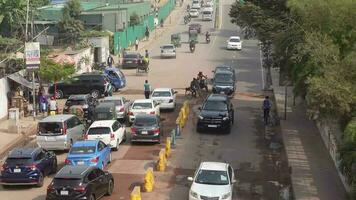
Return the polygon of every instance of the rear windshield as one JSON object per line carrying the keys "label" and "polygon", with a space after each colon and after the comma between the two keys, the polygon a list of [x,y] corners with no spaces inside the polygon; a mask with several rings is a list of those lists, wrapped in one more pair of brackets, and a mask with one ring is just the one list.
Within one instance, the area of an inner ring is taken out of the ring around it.
{"label": "rear windshield", "polygon": [[240,42],[240,39],[236,38],[232,38],[231,40],[230,38],[230,42]]}
{"label": "rear windshield", "polygon": [[113,113],[106,111],[108,112],[96,112],[95,115],[95,120],[109,120],[113,119]]}
{"label": "rear windshield", "polygon": [[228,73],[216,73],[214,79],[215,77],[215,82],[220,83],[232,83],[233,81],[233,74],[231,73],[232,74]]}
{"label": "rear windshield", "polygon": [[134,124],[137,126],[151,126],[156,124],[157,122],[156,118],[150,117],[137,117],[135,120]]}
{"label": "rear windshield", "polygon": [[212,12],[210,11],[203,11],[203,14],[208,15],[212,14]]}
{"label": "rear windshield", "polygon": [[172,94],[168,91],[155,91],[154,93],[153,91],[152,97],[170,97],[171,95]]}
{"label": "rear windshield", "polygon": [[163,46],[162,49],[174,49],[174,46],[169,45],[167,46]]}
{"label": "rear windshield", "polygon": [[134,109],[148,109],[152,108],[152,104],[150,103],[134,103],[132,107]]}
{"label": "rear windshield", "polygon": [[94,128],[90,128],[88,131],[88,135],[98,135],[105,134],[109,134],[111,131],[109,127],[92,127]]}
{"label": "rear windshield", "polygon": [[83,146],[79,147],[72,147],[70,151],[70,154],[91,154],[95,152],[96,147],[94,146]]}
{"label": "rear windshield", "polygon": [[39,130],[38,129],[40,135],[41,134],[49,134],[54,133],[56,134],[61,133],[63,126],[62,128],[62,123],[60,122],[42,122],[42,123],[40,122],[38,126]]}
{"label": "rear windshield", "polygon": [[127,54],[123,56],[126,58],[135,58],[139,57],[135,54]]}
{"label": "rear windshield", "polygon": [[122,104],[121,100],[113,100],[109,99],[111,100],[105,99],[103,99],[102,102],[114,103],[116,107],[117,106],[121,106]]}
{"label": "rear windshield", "polygon": [[225,101],[209,101],[208,99],[204,105],[203,110],[214,111],[227,111],[227,105]]}
{"label": "rear windshield", "polygon": [[78,105],[82,105],[86,104],[86,101],[84,100],[67,100],[65,104],[65,105],[69,106]]}
{"label": "rear windshield", "polygon": [[6,160],[6,164],[9,165],[28,165],[32,163],[32,158],[28,157],[21,157],[19,158],[7,158]]}
{"label": "rear windshield", "polygon": [[80,184],[81,183],[81,179],[79,178],[54,178],[53,181],[54,181],[54,185],[57,186],[61,187],[62,186],[76,186]]}

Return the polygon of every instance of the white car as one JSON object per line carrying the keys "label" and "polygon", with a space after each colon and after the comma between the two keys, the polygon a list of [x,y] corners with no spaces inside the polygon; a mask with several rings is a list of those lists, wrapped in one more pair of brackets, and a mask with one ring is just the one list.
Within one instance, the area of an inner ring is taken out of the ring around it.
{"label": "white car", "polygon": [[206,5],[208,5],[212,7],[214,6],[214,2],[212,1],[208,1],[207,0]]}
{"label": "white car", "polygon": [[129,121],[130,123],[134,122],[136,114],[148,114],[160,116],[160,108],[159,103],[152,99],[137,99],[139,100],[135,100],[132,104],[129,113]]}
{"label": "white car", "polygon": [[199,17],[199,11],[196,9],[190,9],[189,13],[190,17],[194,18]]}
{"label": "white car", "polygon": [[151,95],[151,99],[155,100],[156,102],[160,103],[160,109],[173,109],[174,111],[176,104],[176,93],[178,93],[171,88],[157,88],[155,89],[154,89]]}
{"label": "white car", "polygon": [[214,11],[214,10],[213,6],[210,6],[209,4],[205,4],[207,5],[203,5],[205,6],[201,9],[204,11],[209,11],[213,13]]}
{"label": "white car", "polygon": [[199,167],[195,173],[194,177],[188,177],[188,180],[193,182],[190,189],[189,194],[189,200],[215,199],[218,200],[232,200],[233,188],[233,184],[236,182],[233,169],[230,165],[226,163],[214,162],[202,162]]}
{"label": "white car", "polygon": [[239,36],[231,36],[227,41],[227,49],[230,50],[242,50],[242,41],[241,41]]}
{"label": "white car", "polygon": [[126,120],[128,111],[129,109],[129,102],[125,97],[117,96],[108,96],[101,100],[100,102],[112,102],[115,104],[115,108],[117,117],[118,120],[122,120],[122,121]]}
{"label": "white car", "polygon": [[126,140],[126,130],[125,126],[121,125],[118,121],[114,120],[101,120],[97,121],[94,121],[88,129],[84,138],[87,140],[99,140],[103,141],[106,145],[110,146],[113,150],[117,151],[120,143]]}
{"label": "white car", "polygon": [[172,44],[167,44],[162,46],[161,47],[161,58],[169,58],[173,57],[176,58],[176,49],[174,45]]}
{"label": "white car", "polygon": [[195,9],[200,10],[201,8],[201,7],[200,3],[194,3],[193,1],[193,5],[192,3],[191,9]]}

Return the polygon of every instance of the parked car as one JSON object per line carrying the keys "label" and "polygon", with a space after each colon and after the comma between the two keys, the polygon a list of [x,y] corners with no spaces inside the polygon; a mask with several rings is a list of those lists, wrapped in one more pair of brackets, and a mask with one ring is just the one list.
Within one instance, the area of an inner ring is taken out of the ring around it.
{"label": "parked car", "polygon": [[47,150],[66,150],[71,148],[72,144],[78,140],[83,139],[83,135],[85,132],[85,128],[83,124],[76,115],[64,114],[60,115],[49,116],[41,120],[38,124],[38,132],[36,136],[36,141],[39,146]]}
{"label": "parked car", "polygon": [[217,94],[222,93],[228,95],[233,95],[236,89],[236,84],[235,75],[233,72],[225,70],[217,70],[219,71],[215,71],[212,81],[213,86],[212,87],[212,92]]}
{"label": "parked car", "polygon": [[231,36],[227,41],[227,50],[242,50],[242,41],[241,41],[239,36]]}
{"label": "parked car", "polygon": [[213,19],[213,13],[210,9],[206,9],[204,8],[201,13],[202,13],[202,20],[205,21],[212,21]]}
{"label": "parked car", "polygon": [[113,67],[109,67],[105,68],[104,72],[107,76],[109,79],[111,83],[114,88],[115,91],[119,91],[117,90],[124,88],[126,85],[126,78],[124,74],[120,69]]}
{"label": "parked car", "polygon": [[210,11],[212,14],[214,11],[214,7],[211,5],[209,5],[211,4],[207,2],[203,7],[202,10],[205,11]]}
{"label": "parked car", "polygon": [[172,109],[174,110],[176,106],[176,94],[178,93],[171,88],[157,88],[155,89],[154,89],[151,95],[151,98],[160,104],[160,109]]}
{"label": "parked car", "polygon": [[47,193],[46,200],[81,200],[85,199],[90,200],[95,200],[100,198],[105,195],[109,196],[113,193],[114,185],[114,179],[111,173],[102,170],[95,167],[87,166],[64,166],[55,176],[47,188]]}
{"label": "parked car", "polygon": [[[56,98],[60,99],[73,94],[89,94],[93,97],[95,98],[99,98],[104,95],[108,95],[107,94],[109,87],[110,82],[106,75],[103,74],[98,72],[93,72],[89,73],[84,73],[65,80],[60,82],[56,84]],[[54,94],[55,85],[51,85],[48,90],[49,94]]]}
{"label": "parked car", "polygon": [[191,8],[191,9],[195,9],[200,10],[201,8],[201,4],[199,3],[194,3],[193,1]]}
{"label": "parked car", "polygon": [[96,107],[94,113],[94,121],[103,120],[117,120],[116,109],[116,107],[114,103],[112,102],[102,102],[97,106]]}
{"label": "parked car", "polygon": [[140,64],[141,61],[142,63],[142,57],[140,53],[136,52],[125,52],[123,56],[122,64],[122,68],[137,68]]}
{"label": "parked car", "polygon": [[200,112],[198,118],[197,127],[197,131],[200,132],[206,128],[219,129],[223,130],[230,133],[232,125],[234,121],[234,109],[232,104],[229,99],[226,95],[216,94],[210,94],[207,98],[203,103],[202,107],[199,107]]}
{"label": "parked car", "polygon": [[65,164],[68,165],[80,165],[95,166],[103,170],[105,166],[110,163],[112,158],[111,155],[111,151],[110,147],[100,140],[86,140],[84,141],[78,141],[74,143],[68,154],[66,159],[65,160]]}
{"label": "parked car", "polygon": [[138,114],[148,114],[153,115],[160,116],[160,108],[159,103],[152,99],[138,99],[133,102],[129,112],[129,122],[131,123],[135,120],[135,116]]}
{"label": "parked car", "polygon": [[234,184],[236,182],[233,168],[229,164],[225,163],[217,162],[202,162],[199,167],[196,171],[193,177],[188,177],[188,180],[193,182],[190,188],[189,195],[189,200],[209,199],[224,200],[232,200]]}
{"label": "parked car", "polygon": [[155,142],[160,143],[160,137],[163,135],[162,130],[162,124],[161,126],[160,118],[154,115],[144,114],[138,114],[135,119],[131,127],[131,142]]}
{"label": "parked car", "polygon": [[110,146],[114,151],[117,151],[120,143],[126,140],[126,130],[125,126],[121,125],[118,121],[114,120],[102,120],[100,121],[95,121],[88,129],[86,133],[85,138],[87,140],[99,140],[103,141],[106,145]]}
{"label": "parked car", "polygon": [[189,25],[188,32],[191,32],[191,30],[195,30],[199,33],[201,33],[201,26],[202,28],[201,24],[195,23],[193,23]]}
{"label": "parked car", "polygon": [[161,58],[169,58],[173,57],[176,58],[176,47],[172,44],[168,44],[161,46]]}
{"label": "parked car", "polygon": [[73,114],[80,118],[83,122],[86,121],[90,123],[94,114],[94,110],[97,103],[97,102],[91,95],[85,94],[87,95],[72,95],[66,100],[65,105],[63,109],[63,113],[66,114]]}
{"label": "parked car", "polygon": [[126,97],[118,96],[109,96],[111,97],[106,97],[100,102],[111,102],[115,104],[115,109],[117,117],[118,120],[122,120],[123,122],[127,117],[127,113],[128,115],[130,105],[130,101],[125,98]]}
{"label": "parked car", "polygon": [[44,177],[49,174],[56,173],[57,169],[57,160],[56,155],[52,152],[47,151],[39,147],[34,148],[16,148],[9,152],[9,154],[1,167],[0,174],[1,172],[0,180],[0,184],[5,185],[35,185],[39,187],[43,186]]}
{"label": "parked car", "polygon": [[199,17],[199,11],[197,9],[193,9],[193,8],[189,10],[189,15],[191,18],[195,18]]}

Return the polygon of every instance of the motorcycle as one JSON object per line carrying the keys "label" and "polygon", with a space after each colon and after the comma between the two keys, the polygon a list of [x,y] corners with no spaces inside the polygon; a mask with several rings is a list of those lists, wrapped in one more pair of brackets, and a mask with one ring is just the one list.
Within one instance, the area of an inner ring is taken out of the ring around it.
{"label": "motorcycle", "polygon": [[187,16],[184,16],[184,23],[186,24],[190,22],[191,21],[191,17],[189,15],[185,15]]}
{"label": "motorcycle", "polygon": [[190,45],[190,49],[191,53],[194,53],[195,49],[195,45],[191,46]]}
{"label": "motorcycle", "polygon": [[210,41],[210,37],[208,35],[206,38],[206,41],[209,45]]}

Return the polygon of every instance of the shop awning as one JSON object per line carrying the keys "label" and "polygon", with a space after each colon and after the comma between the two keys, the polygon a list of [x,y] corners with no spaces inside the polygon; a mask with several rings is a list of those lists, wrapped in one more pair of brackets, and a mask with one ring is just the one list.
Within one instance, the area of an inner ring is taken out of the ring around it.
{"label": "shop awning", "polygon": [[23,77],[18,73],[13,73],[15,74],[8,75],[7,77],[12,80],[30,89],[32,89],[32,82],[30,82]]}

